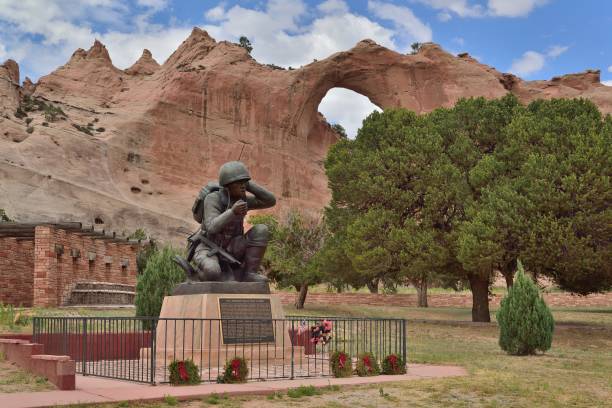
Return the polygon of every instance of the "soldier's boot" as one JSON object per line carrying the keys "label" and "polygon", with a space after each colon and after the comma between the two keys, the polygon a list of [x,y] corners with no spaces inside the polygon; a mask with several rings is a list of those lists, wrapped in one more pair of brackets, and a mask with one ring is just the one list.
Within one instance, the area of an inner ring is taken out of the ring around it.
{"label": "soldier's boot", "polygon": [[237,281],[248,282],[268,282],[268,278],[263,275],[258,273],[258,270],[266,250],[266,246],[248,246],[245,251],[245,254],[243,260],[243,267],[238,272]]}

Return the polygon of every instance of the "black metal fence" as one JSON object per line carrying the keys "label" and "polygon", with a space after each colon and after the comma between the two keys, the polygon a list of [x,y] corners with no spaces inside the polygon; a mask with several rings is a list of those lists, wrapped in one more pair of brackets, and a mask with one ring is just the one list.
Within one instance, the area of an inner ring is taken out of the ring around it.
{"label": "black metal fence", "polygon": [[[34,317],[33,322],[33,342],[44,344],[45,354],[68,355],[77,362],[77,373],[148,383],[169,383],[169,365],[175,360],[192,360],[198,367],[203,382],[215,382],[223,374],[226,363],[237,356],[246,359],[249,369],[248,380],[291,379],[295,378],[331,376],[329,360],[334,351],[345,351],[355,360],[360,353],[370,352],[380,361],[389,354],[396,354],[406,360],[407,341],[406,334],[406,321],[401,319],[387,319],[296,317],[280,319],[180,319],[125,317]],[[331,324],[331,331],[325,335],[330,338],[318,337],[316,328],[325,321]]]}

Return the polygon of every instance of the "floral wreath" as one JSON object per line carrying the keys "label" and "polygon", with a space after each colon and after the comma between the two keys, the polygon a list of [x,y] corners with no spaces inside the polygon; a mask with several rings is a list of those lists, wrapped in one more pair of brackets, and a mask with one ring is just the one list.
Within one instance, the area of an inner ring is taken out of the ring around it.
{"label": "floral wreath", "polygon": [[331,355],[330,360],[330,368],[334,377],[350,377],[353,371],[352,368],[352,362],[351,358],[349,354],[343,351],[336,351]]}
{"label": "floral wreath", "polygon": [[315,344],[321,343],[324,347],[332,338],[331,334],[333,325],[331,320],[324,319],[324,320],[310,327],[311,334],[310,339],[311,343]]}
{"label": "floral wreath", "polygon": [[174,385],[197,384],[201,382],[201,379],[199,373],[198,368],[191,359],[188,360],[172,361],[168,368],[170,373],[170,383]]}
{"label": "floral wreath", "polygon": [[223,375],[218,377],[217,382],[222,383],[245,383],[248,375],[248,367],[247,362],[244,358],[238,357],[234,357],[226,363]]}
{"label": "floral wreath", "polygon": [[377,361],[375,357],[372,353],[367,352],[359,355],[357,362],[356,371],[359,376],[365,376],[380,375],[380,368]]}
{"label": "floral wreath", "polygon": [[391,354],[386,356],[382,363],[383,373],[384,374],[396,375],[397,374],[406,374],[406,366],[404,360],[399,356],[395,354]]}

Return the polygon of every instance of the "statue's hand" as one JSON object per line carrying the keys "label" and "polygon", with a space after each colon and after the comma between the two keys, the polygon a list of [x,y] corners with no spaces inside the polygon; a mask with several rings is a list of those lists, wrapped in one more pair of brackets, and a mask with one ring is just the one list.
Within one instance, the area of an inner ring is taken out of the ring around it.
{"label": "statue's hand", "polygon": [[238,200],[233,204],[232,209],[233,213],[236,215],[245,215],[247,214],[248,206],[246,201],[242,200]]}

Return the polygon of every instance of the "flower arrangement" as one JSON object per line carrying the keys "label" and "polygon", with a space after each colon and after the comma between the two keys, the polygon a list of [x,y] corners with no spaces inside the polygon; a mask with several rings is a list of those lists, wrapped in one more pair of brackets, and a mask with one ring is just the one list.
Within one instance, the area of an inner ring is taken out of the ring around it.
{"label": "flower arrangement", "polygon": [[351,356],[343,351],[336,351],[331,355],[330,360],[330,369],[335,378],[344,377],[350,377],[353,373]]}
{"label": "flower arrangement", "polygon": [[201,382],[201,380],[198,368],[191,359],[186,360],[176,360],[172,361],[168,368],[170,373],[170,383],[174,385],[180,385],[197,384]]}
{"label": "flower arrangement", "polygon": [[320,343],[325,346],[332,338],[331,332],[333,325],[331,321],[324,319],[323,321],[314,325],[310,329],[311,333],[311,337],[310,341],[316,345]]}
{"label": "flower arrangement", "polygon": [[237,356],[226,362],[223,375],[221,375],[217,378],[217,382],[222,383],[245,383],[248,375],[248,367],[246,359]]}
{"label": "flower arrangement", "polygon": [[356,367],[356,371],[358,376],[372,376],[380,374],[380,368],[378,362],[373,354],[367,352],[359,355],[357,361]]}
{"label": "flower arrangement", "polygon": [[385,374],[391,375],[406,374],[406,366],[404,360],[399,356],[395,354],[390,354],[383,359],[382,364],[382,373]]}

